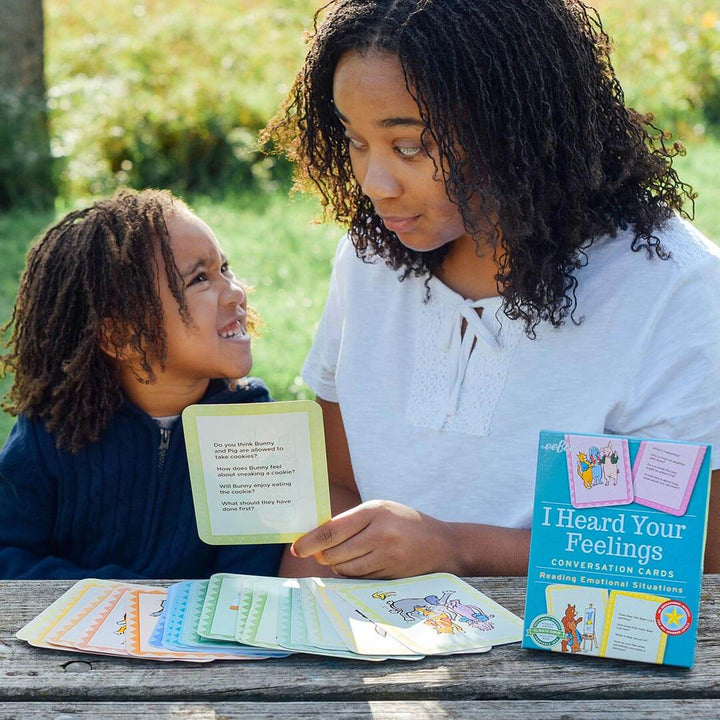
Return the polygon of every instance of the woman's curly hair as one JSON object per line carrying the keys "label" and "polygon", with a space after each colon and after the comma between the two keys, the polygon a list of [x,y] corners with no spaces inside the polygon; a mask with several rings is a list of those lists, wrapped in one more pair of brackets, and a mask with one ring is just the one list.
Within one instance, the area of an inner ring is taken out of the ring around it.
{"label": "woman's curly hair", "polygon": [[577,0],[333,0],[315,15],[315,32],[307,58],[282,109],[265,130],[262,136],[297,163],[299,185],[318,189],[327,214],[347,226],[359,257],[381,256],[391,268],[426,277],[440,266],[447,248],[422,253],[407,248],[384,225],[353,176],[344,129],[334,111],[332,88],[335,68],[342,54],[350,50],[391,52],[400,58],[408,89],[438,150],[434,162],[444,181],[448,197],[459,207],[468,233],[493,221],[499,269],[496,279],[508,317],[522,320],[530,338],[541,320],[559,327],[576,308],[574,271],[588,260],[584,253],[596,237],[632,226],[632,249],[668,257],[655,232],[694,195],[673,170],[672,157],[685,151],[679,143],[666,144],[667,135],[651,124],[652,118],[628,109],[609,57],[611,44],[596,12]]}
{"label": "woman's curly hair", "polygon": [[183,282],[173,256],[166,221],[171,214],[189,208],[167,191],[147,190],[140,192],[122,189],[111,198],[94,203],[91,207],[70,213],[46,231],[29,252],[12,315],[3,332],[13,329],[3,358],[5,368],[14,371],[14,383],[3,406],[10,413],[45,419],[48,430],[54,433],[58,444],[74,452],[89,442],[95,441],[124,400],[114,364],[102,348],[114,348],[116,353],[130,346],[139,358],[138,381],[151,383],[155,378],[151,363],[165,364],[167,347],[162,305],[158,289],[158,251],[167,271],[168,285],[185,323],[191,324],[183,288]]}

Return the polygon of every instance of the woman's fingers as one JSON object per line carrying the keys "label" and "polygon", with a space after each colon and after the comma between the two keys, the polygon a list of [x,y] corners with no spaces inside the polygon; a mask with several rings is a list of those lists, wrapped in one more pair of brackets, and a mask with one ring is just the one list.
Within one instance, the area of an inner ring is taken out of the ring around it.
{"label": "woman's fingers", "polygon": [[325,552],[340,545],[359,533],[367,527],[372,520],[372,513],[368,512],[369,508],[364,503],[333,518],[329,521],[307,533],[293,543],[293,552],[299,557],[306,557],[315,556],[324,564],[331,564],[320,559]]}
{"label": "woman's fingers", "polygon": [[439,564],[437,555],[451,553],[453,548],[447,542],[446,524],[406,506],[390,501],[372,500],[346,511],[295,541],[293,550],[297,557],[314,557],[319,564],[330,566],[337,575],[352,577],[387,578],[408,576],[434,571]]}

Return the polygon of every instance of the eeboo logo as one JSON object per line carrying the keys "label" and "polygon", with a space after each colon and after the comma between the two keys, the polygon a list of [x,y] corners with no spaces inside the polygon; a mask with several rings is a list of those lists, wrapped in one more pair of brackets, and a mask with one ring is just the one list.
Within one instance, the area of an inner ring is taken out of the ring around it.
{"label": "eeboo logo", "polygon": [[567,447],[564,437],[558,441],[553,443],[546,443],[542,445],[542,449],[548,451],[554,451],[557,453],[566,453]]}

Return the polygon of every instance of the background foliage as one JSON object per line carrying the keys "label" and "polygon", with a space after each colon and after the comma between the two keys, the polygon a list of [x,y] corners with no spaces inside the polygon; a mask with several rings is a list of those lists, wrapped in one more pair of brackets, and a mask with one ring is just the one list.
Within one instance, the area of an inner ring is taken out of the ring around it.
{"label": "background foliage", "polygon": [[[341,229],[312,223],[319,210],[311,198],[287,199],[289,169],[278,160],[265,157],[255,145],[256,133],[282,100],[304,53],[303,32],[308,29],[319,0],[220,0],[199,4],[184,0],[45,0],[47,68],[52,147],[60,194],[54,213],[42,214],[20,210],[0,216],[0,245],[4,257],[0,272],[0,320],[8,319],[28,243],[57,216],[121,184],[171,187],[185,196],[214,230],[238,274],[257,288],[251,299],[267,321],[262,337],[254,343],[255,373],[265,378],[276,398],[289,399],[311,395],[298,376],[324,302],[331,259]],[[605,25],[616,43],[615,64],[630,106],[655,113],[659,124],[687,144],[688,156],[676,160],[681,176],[700,192],[695,222],[709,237],[720,238],[720,18],[712,0],[596,0]],[[12,418],[0,415],[0,443],[12,425]]]}
{"label": "background foliage", "polygon": [[[117,184],[168,186],[183,191],[216,193],[220,188],[255,185],[267,190],[267,180],[288,175],[276,159],[264,157],[255,147],[256,133],[282,100],[304,53],[303,31],[307,29],[319,0],[214,0],[197,8],[187,0],[107,0],[101,4],[90,0],[45,0],[49,99],[55,156],[65,198],[106,192]],[[596,4],[616,45],[615,63],[630,105],[654,113],[661,125],[680,137],[692,140],[709,136],[720,139],[720,17],[712,0],[597,0]]]}
{"label": "background foliage", "polygon": [[276,168],[278,160],[264,157],[255,147],[256,134],[284,96],[304,51],[303,29],[311,19],[314,3],[307,0],[217,0],[197,6],[187,0],[106,0],[100,3],[89,0],[45,0],[47,33],[49,102],[53,129],[53,152],[58,161],[61,186],[67,199],[82,194],[105,193],[118,184],[170,187],[180,191],[215,193],[230,186],[238,188],[252,183],[266,190],[273,176],[288,177],[287,168]]}

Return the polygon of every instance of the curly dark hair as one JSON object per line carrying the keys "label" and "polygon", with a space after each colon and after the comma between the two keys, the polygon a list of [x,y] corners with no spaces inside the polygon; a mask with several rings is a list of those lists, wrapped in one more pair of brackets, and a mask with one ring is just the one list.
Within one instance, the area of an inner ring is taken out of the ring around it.
{"label": "curly dark hair", "polygon": [[692,188],[679,180],[671,160],[685,149],[652,124],[652,116],[644,116],[625,106],[623,93],[609,58],[611,43],[596,12],[577,0],[333,0],[315,14],[315,32],[307,58],[281,110],[265,129],[262,138],[297,163],[297,185],[318,190],[327,215],[348,226],[357,254],[366,259],[376,254],[405,276],[428,276],[440,266],[448,248],[424,252],[410,250],[384,225],[353,176],[344,129],[333,109],[333,75],[339,59],[347,50],[392,52],[400,59],[409,92],[415,100],[427,132],[437,146],[435,164],[444,181],[448,196],[459,208],[467,231],[479,240],[478,229],[492,218],[499,270],[495,278],[507,317],[523,320],[529,337],[542,320],[560,326],[576,308],[574,271],[588,261],[584,252],[598,236],[633,227],[632,249],[668,257],[656,233],[676,210],[688,218],[682,204],[695,198]]}
{"label": "curly dark hair", "polygon": [[157,247],[167,269],[168,287],[178,304],[180,315],[187,324],[192,324],[185,299],[182,278],[175,263],[165,219],[187,206],[167,191],[149,190],[138,192],[122,188],[110,199],[102,200],[85,209],[72,212],[46,231],[30,250],[11,319],[2,329],[3,333],[13,328],[3,360],[6,369],[14,371],[14,383],[2,406],[11,413],[45,419],[47,428],[55,434],[58,446],[64,446],[75,452],[89,442],[96,442],[114,412],[122,405],[123,397],[115,365],[102,348],[114,348],[116,352],[130,346],[140,358],[139,382],[152,382],[155,378],[151,363],[165,364],[167,347],[161,300],[158,291]]}

